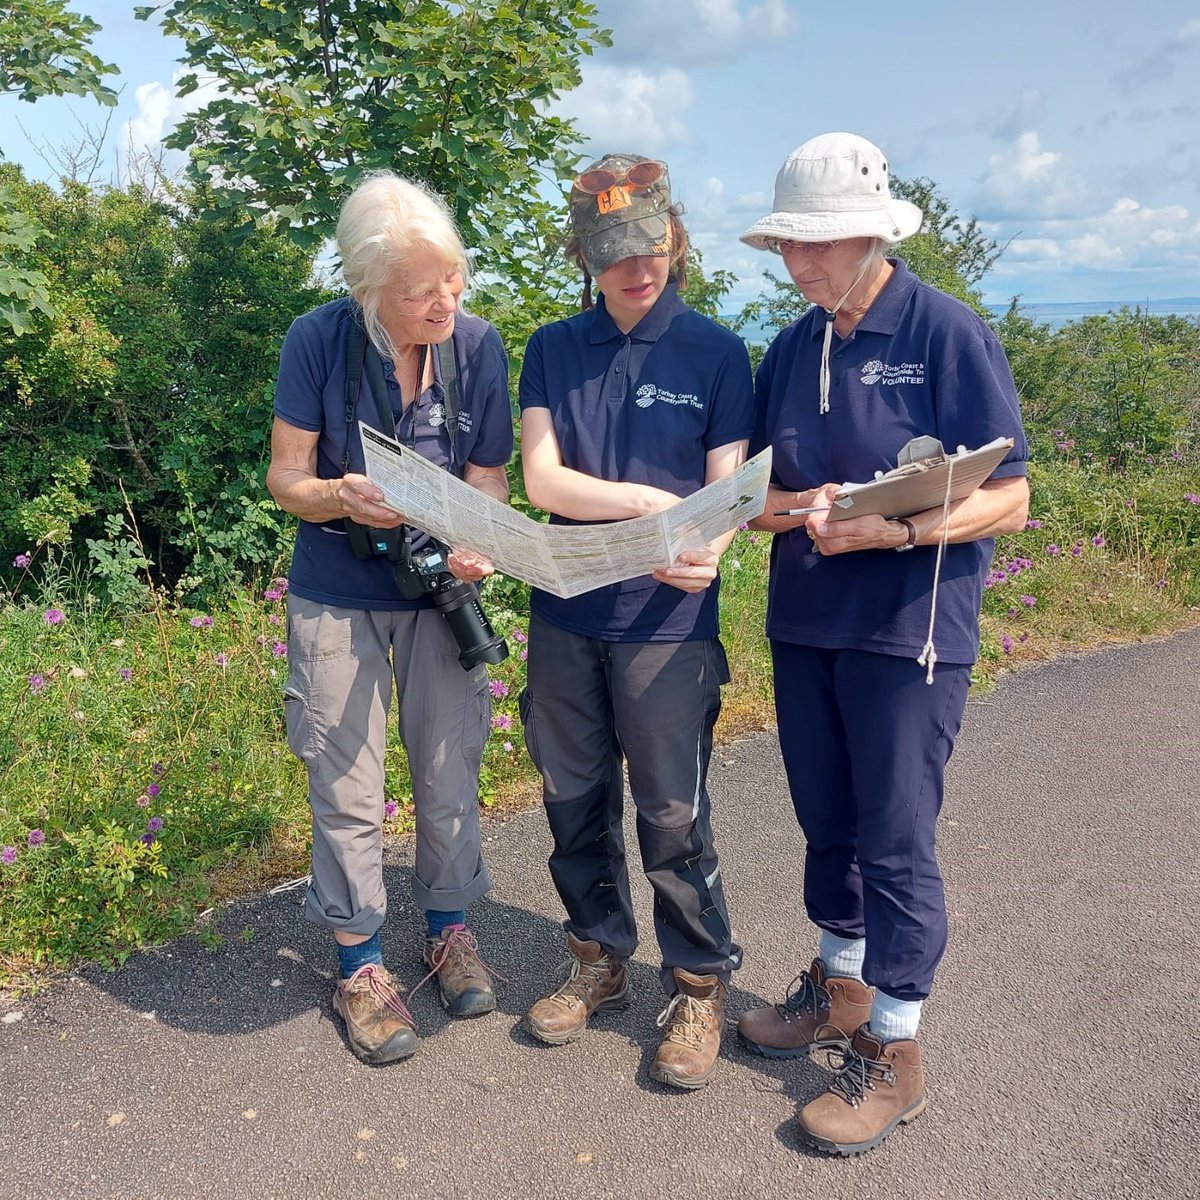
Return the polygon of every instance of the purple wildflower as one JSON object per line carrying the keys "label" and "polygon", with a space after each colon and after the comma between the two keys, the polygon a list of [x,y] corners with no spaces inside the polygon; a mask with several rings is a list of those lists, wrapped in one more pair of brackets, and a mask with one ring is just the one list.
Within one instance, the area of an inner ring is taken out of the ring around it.
{"label": "purple wildflower", "polygon": [[492,680],[489,684],[489,690],[493,698],[502,699],[509,695],[509,689],[507,685],[499,680]]}
{"label": "purple wildflower", "polygon": [[136,803],[139,808],[148,808],[150,804],[150,797],[148,794],[144,793],[138,797]]}
{"label": "purple wildflower", "polygon": [[17,854],[17,850],[15,846],[8,845],[3,847],[0,851],[0,861],[5,865],[11,865],[16,862]]}
{"label": "purple wildflower", "polygon": [[132,668],[124,667],[119,669],[118,674],[121,680],[125,682],[131,681],[133,672]]}
{"label": "purple wildflower", "polygon": [[741,522],[738,526],[739,531],[746,531],[749,527],[748,522]]}
{"label": "purple wildflower", "polygon": [[270,614],[268,619],[270,624],[277,626],[282,624],[281,618],[275,614]]}
{"label": "purple wildflower", "polygon": [[270,587],[264,593],[264,599],[273,602],[279,601],[282,597],[282,593],[277,587]]}
{"label": "purple wildflower", "polygon": [[505,741],[502,746],[502,749],[507,753],[511,753],[514,749],[512,741]]}
{"label": "purple wildflower", "polygon": [[46,837],[44,831],[39,828],[31,829],[28,835],[28,844],[31,848],[40,846],[45,843]]}
{"label": "purple wildflower", "polygon": [[13,560],[13,567],[23,570],[28,569],[32,561],[31,555],[27,553],[18,553]]}
{"label": "purple wildflower", "polygon": [[1007,655],[1011,654],[1013,650],[1013,639],[1008,634],[1004,634],[1001,639],[1001,644],[1003,652]]}
{"label": "purple wildflower", "polygon": [[748,541],[752,544],[758,544],[760,538],[755,534],[750,534]]}
{"label": "purple wildflower", "polygon": [[161,789],[160,785],[156,783],[152,783],[146,787],[146,794],[151,797],[156,797],[161,793]]}
{"label": "purple wildflower", "polygon": [[1200,495],[1189,492],[1190,493],[1185,493],[1183,497],[1185,501],[1194,505],[1200,505]]}
{"label": "purple wildflower", "polygon": [[1009,608],[1007,614],[1010,618],[1018,615],[1019,611],[1017,607],[1014,606]]}
{"label": "purple wildflower", "polygon": [[1030,634],[1027,630],[1021,634],[1017,639],[1020,644],[1023,644],[1029,640]]}
{"label": "purple wildflower", "polygon": [[528,655],[528,648],[522,648],[519,653],[518,657],[520,661],[524,662],[527,661]]}
{"label": "purple wildflower", "polygon": [[286,657],[288,652],[287,643],[280,641],[276,641],[272,647],[272,655],[277,658]]}
{"label": "purple wildflower", "polygon": [[492,727],[498,730],[507,731],[512,728],[512,718],[506,714],[501,714],[492,718]]}
{"label": "purple wildflower", "polygon": [[164,763],[155,761],[151,767],[151,773],[157,777],[161,777],[165,774],[166,768]]}
{"label": "purple wildflower", "polygon": [[1105,546],[1105,538],[1101,535],[1098,534],[1092,537],[1092,545],[1097,548]]}
{"label": "purple wildflower", "polygon": [[1042,528],[1042,521],[1035,518],[1031,518],[1026,521],[1025,526],[1026,530],[1033,530]]}
{"label": "purple wildflower", "polygon": [[147,832],[152,833],[157,833],[161,831],[163,827],[163,818],[156,816],[150,818],[147,824]]}
{"label": "purple wildflower", "polygon": [[57,608],[50,608],[44,612],[44,619],[48,625],[53,626],[60,624],[65,621],[66,615],[63,611]]}
{"label": "purple wildflower", "polygon": [[39,674],[34,674],[29,677],[29,688],[31,692],[36,694],[45,688],[47,682],[43,676]]}
{"label": "purple wildflower", "polygon": [[1036,606],[1037,601],[1035,597],[1031,595],[1022,595],[1020,598],[1020,603],[1028,608],[1032,608]]}
{"label": "purple wildflower", "polygon": [[1061,552],[1061,548],[1056,544],[1052,543],[1046,546],[1046,554],[1051,557],[1057,557]]}
{"label": "purple wildflower", "polygon": [[200,616],[196,616],[190,619],[190,626],[194,628],[201,628],[204,623],[204,618]]}
{"label": "purple wildflower", "polygon": [[514,629],[511,635],[514,641],[522,645],[528,641],[527,635],[520,629]]}
{"label": "purple wildflower", "polygon": [[1166,587],[1168,582],[1165,578],[1157,581],[1154,586],[1158,589],[1162,589]]}
{"label": "purple wildflower", "polygon": [[154,845],[156,841],[156,835],[151,832],[146,832],[138,839],[142,844],[148,847]]}
{"label": "purple wildflower", "polygon": [[228,665],[228,657],[224,652],[216,654],[214,658],[215,665],[223,668]]}
{"label": "purple wildflower", "polygon": [[1081,556],[1082,552],[1082,544],[1078,542],[1072,546],[1070,551],[1071,555],[1077,558]]}
{"label": "purple wildflower", "polygon": [[1128,509],[1133,509],[1135,502],[1132,498],[1127,498],[1124,502],[1124,506]]}
{"label": "purple wildflower", "polygon": [[384,818],[389,820],[395,817],[398,810],[398,806],[394,801],[388,800],[384,806]]}

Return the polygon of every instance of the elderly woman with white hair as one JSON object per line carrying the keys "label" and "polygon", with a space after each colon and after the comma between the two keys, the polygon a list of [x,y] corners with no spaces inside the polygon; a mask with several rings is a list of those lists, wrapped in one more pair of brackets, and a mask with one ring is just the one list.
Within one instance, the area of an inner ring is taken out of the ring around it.
{"label": "elderly woman with white hair", "polygon": [[[837,1048],[843,1065],[831,1087],[799,1113],[800,1135],[821,1151],[843,1155],[861,1154],[922,1112],[926,1103],[916,1029],[947,941],[946,906],[934,841],[946,767],[961,720],[979,640],[978,613],[996,535],[1021,530],[1027,515],[1026,444],[1012,374],[996,336],[968,306],[920,282],[888,248],[918,231],[924,216],[916,206],[891,196],[887,161],[876,146],[856,135],[833,132],[808,141],[788,156],[777,178],[773,210],[742,236],[749,245],[777,252],[811,309],[775,337],[756,375],[757,428],[750,452],[772,445],[774,480],[758,528],[773,531],[767,631],[772,646],[778,731],[795,812],[805,837],[804,898],[818,952],[780,1004],[743,1013],[738,1035],[750,1050],[775,1059],[801,1056],[815,1044]],[[911,438],[937,437],[949,451],[1011,437],[1013,446],[987,482],[963,498],[893,520],[877,514],[831,521],[828,508],[842,481],[863,482],[892,467]]]}
{"label": "elderly woman with white hair", "polygon": [[466,909],[492,886],[481,854],[477,780],[491,715],[486,667],[478,655],[461,653],[449,624],[434,606],[415,562],[433,563],[469,584],[491,573],[491,564],[476,556],[449,553],[408,527],[366,475],[358,421],[380,430],[499,501],[508,500],[506,469],[514,444],[504,348],[495,329],[460,308],[468,266],[463,244],[445,205],[421,186],[385,171],[369,176],[344,202],[336,238],[349,293],[296,319],[281,351],[267,485],[282,509],[301,517],[289,576],[286,708],[289,747],[307,764],[313,843],[305,916],[332,931],[341,968],[333,1003],[345,1022],[350,1049],[372,1065],[403,1059],[418,1049],[414,1021],[383,961],[380,931],[388,906],[382,871],[385,748],[393,687],[398,695],[399,729],[412,780],[416,833],[413,892],[427,919],[423,959],[451,1016],[476,1016],[495,1009],[492,985],[466,921]]}

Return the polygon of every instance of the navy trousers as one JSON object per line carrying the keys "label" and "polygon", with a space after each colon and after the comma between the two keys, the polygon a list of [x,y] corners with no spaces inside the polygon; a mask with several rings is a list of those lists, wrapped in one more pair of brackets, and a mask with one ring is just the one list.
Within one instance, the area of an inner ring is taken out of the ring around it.
{"label": "navy trousers", "polygon": [[624,770],[627,765],[643,868],[654,892],[654,925],[661,953],[664,991],[674,993],[673,966],[726,979],[741,962],[741,948],[733,943],[712,832],[706,780],[722,685],[730,678],[724,652],[718,639],[668,643],[622,643],[601,641],[564,631],[534,616],[530,626],[527,687],[520,700],[528,751],[542,774],[544,803],[554,840],[549,869],[567,914],[566,929],[581,939],[599,942],[605,951],[625,959],[637,949],[638,937],[630,896],[623,828]]}
{"label": "navy trousers", "polygon": [[943,801],[943,777],[962,718],[970,679],[969,665],[937,665],[932,686],[925,683],[925,671],[910,658],[844,649],[824,649],[772,641],[778,731],[793,804],[807,843],[804,877],[804,899],[808,916],[819,927],[844,938],[867,938],[863,980],[901,1000],[926,999],[947,941],[947,919],[942,878],[936,855],[935,825]]}

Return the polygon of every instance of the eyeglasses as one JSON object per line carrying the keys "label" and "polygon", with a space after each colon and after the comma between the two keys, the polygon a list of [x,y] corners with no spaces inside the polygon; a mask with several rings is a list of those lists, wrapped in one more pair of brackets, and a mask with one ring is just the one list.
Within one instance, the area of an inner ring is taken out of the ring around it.
{"label": "eyeglasses", "polygon": [[765,247],[772,252],[780,254],[799,252],[803,252],[815,257],[823,257],[834,251],[841,242],[835,241],[811,242],[802,242],[768,237],[763,239]]}
{"label": "eyeglasses", "polygon": [[597,168],[581,173],[574,181],[573,186],[583,192],[593,195],[600,195],[617,185],[627,183],[636,188],[648,187],[663,178],[666,173],[666,164],[653,160],[646,160],[632,164],[621,175],[607,168]]}

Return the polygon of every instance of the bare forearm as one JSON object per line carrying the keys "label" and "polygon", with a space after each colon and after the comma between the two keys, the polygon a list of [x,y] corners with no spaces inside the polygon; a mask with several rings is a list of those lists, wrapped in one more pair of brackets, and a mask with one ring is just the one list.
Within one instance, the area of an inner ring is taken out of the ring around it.
{"label": "bare forearm", "polygon": [[[966,497],[950,506],[946,528],[946,540],[950,543],[963,543],[1021,531],[1028,516],[1028,486],[1024,477],[987,482]],[[938,506],[907,518],[916,527],[918,545],[931,545],[941,541],[943,532],[943,509]]]}
{"label": "bare forearm", "polygon": [[558,515],[581,521],[621,520],[663,510],[677,502],[678,498],[660,489],[647,485],[602,480],[564,466],[540,467],[531,475],[527,468],[526,485],[531,502],[538,507]]}
{"label": "bare forearm", "polygon": [[317,478],[303,468],[271,467],[266,480],[268,489],[280,508],[306,521],[317,523],[339,519],[346,515],[341,500],[341,480],[329,480]]}

